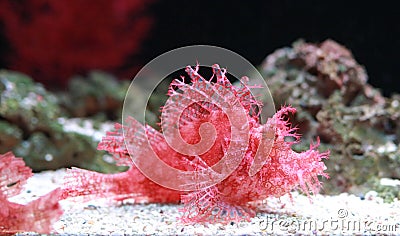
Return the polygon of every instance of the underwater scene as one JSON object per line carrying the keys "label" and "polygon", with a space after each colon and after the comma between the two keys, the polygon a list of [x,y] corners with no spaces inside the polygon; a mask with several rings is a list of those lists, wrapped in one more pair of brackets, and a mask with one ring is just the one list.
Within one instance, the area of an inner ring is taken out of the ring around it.
{"label": "underwater scene", "polygon": [[94,1],[4,0],[0,2],[0,235],[326,235],[400,235],[400,89],[397,77],[400,28],[396,23],[400,19],[391,6],[363,5],[349,4],[277,1],[236,2],[137,0]]}

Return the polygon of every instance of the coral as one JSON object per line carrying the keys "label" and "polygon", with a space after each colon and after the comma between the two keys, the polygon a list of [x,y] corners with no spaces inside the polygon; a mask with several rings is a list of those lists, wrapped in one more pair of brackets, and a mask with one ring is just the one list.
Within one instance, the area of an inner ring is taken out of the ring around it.
{"label": "coral", "polygon": [[5,70],[0,70],[0,127],[2,132],[0,134],[0,151],[5,152],[12,150],[15,154],[24,158],[26,164],[36,171],[60,168],[74,166],[105,172],[113,172],[119,170],[116,166],[103,160],[102,157],[105,153],[96,151],[97,141],[85,133],[84,134],[66,130],[65,131],[63,121],[66,119],[60,119],[62,112],[57,97],[52,93],[48,91],[39,83],[33,82],[31,78],[21,73]]}
{"label": "coral", "polygon": [[322,107],[333,92],[339,90],[346,104],[352,101],[358,94],[363,93],[367,79],[367,75],[365,71],[354,59],[349,51],[342,46],[331,40],[327,40],[318,45],[304,42],[300,40],[294,43],[292,48],[285,48],[277,50],[266,58],[262,65],[262,72],[276,103],[281,105],[286,104],[290,104],[300,111],[295,118],[294,123],[299,126],[300,131],[306,138],[303,140],[309,140],[318,135],[316,131],[319,125],[316,118],[316,114],[320,111]]}
{"label": "coral", "polygon": [[326,146],[331,148],[332,156],[330,163],[327,163],[328,167],[332,167],[331,172],[333,179],[329,184],[325,185],[325,191],[333,193],[346,191],[358,194],[363,194],[370,189],[375,189],[376,185],[371,184],[381,178],[400,178],[399,160],[400,148],[396,143],[400,136],[394,135],[399,128],[395,123],[398,119],[394,112],[389,111],[394,108],[400,110],[392,106],[397,103],[386,98],[383,103],[371,103],[347,106],[344,103],[343,98],[339,92],[334,92],[327,101],[328,102],[317,115],[317,119],[320,124],[318,131],[324,141]]}
{"label": "coral", "polygon": [[[60,106],[65,109],[70,116],[77,117],[92,117],[94,116],[103,120],[122,120],[118,115],[122,114],[122,106],[129,83],[128,81],[118,81],[117,78],[110,74],[100,71],[90,71],[88,77],[79,76],[75,76],[70,79],[68,83],[68,90],[59,95],[60,101]],[[105,117],[98,117],[102,115]]]}
{"label": "coral", "polygon": [[47,194],[33,201],[23,205],[9,201],[8,198],[18,195],[21,191],[28,178],[32,176],[31,168],[26,167],[22,159],[16,158],[11,152],[1,155],[0,156],[0,233],[32,232],[43,233],[50,233],[52,229],[52,223],[56,222],[62,214],[61,208],[58,202],[61,192],[59,188],[54,190]]}
{"label": "coral", "polygon": [[9,122],[17,125],[24,132],[34,132],[40,130],[46,132],[49,130],[49,123],[51,123],[62,114],[58,105],[57,98],[51,93],[46,90],[41,84],[33,82],[29,76],[18,72],[6,70],[0,70],[0,90],[1,94],[0,107],[0,113],[1,117]]}
{"label": "coral", "polygon": [[[149,126],[145,126],[130,117],[124,125],[116,124],[116,130],[108,133],[98,147],[111,153],[119,164],[131,166],[128,172],[112,175],[102,175],[73,168],[67,177],[63,196],[99,197],[121,195],[123,200],[128,193],[136,200],[143,200],[146,196],[148,202],[177,202],[180,195],[184,205],[182,222],[221,222],[249,220],[258,210],[251,204],[271,196],[279,197],[297,188],[308,194],[317,192],[321,186],[318,176],[329,177],[323,172],[326,168],[321,159],[328,158],[329,152],[321,153],[316,150],[317,145],[311,146],[309,150],[301,153],[294,152],[290,147],[300,139],[287,119],[288,114],[296,111],[291,107],[283,107],[263,125],[259,123],[258,113],[254,108],[260,105],[252,96],[248,87],[244,84],[240,87],[233,86],[225,76],[226,71],[220,69],[218,65],[213,65],[215,81],[203,79],[197,72],[198,68],[187,67],[186,71],[192,80],[190,85],[176,79],[172,84],[168,94],[172,100],[163,107],[164,123],[162,127],[164,132],[176,122],[179,122],[179,130],[182,137],[188,144],[197,144],[200,140],[200,126],[206,122],[214,125],[216,133],[214,144],[204,153],[200,155],[179,153],[170,147],[162,134]],[[152,155],[144,145],[148,139],[155,154],[168,165],[185,171],[194,170],[205,170],[216,163],[227,154],[229,145],[235,145],[248,141],[246,150],[233,150],[233,158],[237,158],[240,153],[244,154],[238,165],[227,178],[211,187],[203,188],[187,193],[166,189],[146,178],[133,163],[128,151],[128,147],[133,147],[134,157]],[[245,139],[230,136],[235,132],[228,117],[218,104],[207,101],[217,90],[222,103],[238,104],[244,109],[249,132]],[[267,161],[258,172],[250,176],[249,171],[258,154],[267,156]],[[195,101],[203,96],[207,100]]]}
{"label": "coral", "polygon": [[91,69],[101,69],[111,71],[125,72],[131,76],[133,66],[127,63],[140,50],[141,42],[145,39],[153,21],[146,10],[152,1],[126,0],[118,0],[114,1],[100,0],[95,4],[88,0],[77,0],[69,2],[44,0],[14,1],[0,1],[0,19],[11,48],[8,57],[9,68],[18,70],[27,73],[42,82],[54,85],[64,85],[71,75],[84,73]]}
{"label": "coral", "polygon": [[294,147],[298,151],[304,150],[308,145],[307,141],[317,136],[321,137],[321,145],[324,149],[329,148],[331,152],[330,161],[326,163],[332,179],[324,184],[323,193],[335,194],[342,192],[349,192],[361,195],[375,187],[380,178],[400,178],[399,142],[400,138],[400,125],[399,121],[400,101],[399,97],[386,98],[377,90],[367,83],[367,74],[363,67],[356,62],[349,50],[332,40],[327,40],[319,44],[315,44],[298,41],[294,43],[292,48],[279,49],[266,58],[262,66],[262,72],[277,104],[290,103],[299,110],[293,121],[305,137],[302,142]]}

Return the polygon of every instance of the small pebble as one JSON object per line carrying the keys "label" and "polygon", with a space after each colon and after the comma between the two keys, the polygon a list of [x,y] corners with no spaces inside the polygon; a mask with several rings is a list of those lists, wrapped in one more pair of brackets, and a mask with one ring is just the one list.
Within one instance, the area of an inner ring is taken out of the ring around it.
{"label": "small pebble", "polygon": [[375,199],[378,195],[379,194],[375,191],[370,191],[365,194],[365,199],[369,201],[371,201]]}

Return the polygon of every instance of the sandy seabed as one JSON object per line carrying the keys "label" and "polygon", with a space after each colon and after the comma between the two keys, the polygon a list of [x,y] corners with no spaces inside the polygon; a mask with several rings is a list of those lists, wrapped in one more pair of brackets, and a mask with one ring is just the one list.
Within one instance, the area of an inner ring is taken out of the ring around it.
{"label": "sandy seabed", "polygon": [[[312,197],[312,204],[307,197],[296,192],[292,193],[292,201],[288,195],[278,199],[272,198],[266,200],[265,210],[260,212],[249,222],[244,222],[224,224],[203,224],[185,225],[176,220],[182,215],[179,211],[182,205],[150,204],[117,204],[111,205],[103,200],[95,200],[83,203],[66,200],[60,201],[65,213],[53,226],[56,235],[185,235],[236,235],[303,234],[324,235],[341,234],[347,235],[351,234],[372,235],[378,234],[389,235],[400,235],[400,201],[396,199],[391,203],[385,203],[372,191],[366,194],[365,199],[345,193],[333,196],[316,195]],[[20,203],[25,203],[43,195],[61,185],[65,172],[65,168],[55,171],[47,171],[35,174],[27,183],[23,192],[11,200]],[[33,233],[25,232],[17,235],[36,235]]]}

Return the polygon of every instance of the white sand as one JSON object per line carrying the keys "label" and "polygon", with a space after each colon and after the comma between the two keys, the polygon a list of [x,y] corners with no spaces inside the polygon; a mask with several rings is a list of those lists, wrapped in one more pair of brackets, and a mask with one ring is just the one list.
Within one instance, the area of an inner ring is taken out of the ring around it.
{"label": "white sand", "polygon": [[[317,195],[313,197],[313,203],[305,196],[293,193],[293,203],[287,195],[279,199],[269,199],[265,206],[266,211],[258,213],[256,217],[249,222],[232,223],[227,225],[217,224],[207,224],[183,225],[177,219],[180,215],[179,211],[180,205],[166,205],[156,204],[142,205],[122,204],[118,206],[109,206],[102,200],[87,202],[83,204],[65,200],[61,202],[64,212],[63,216],[54,226],[54,233],[65,235],[134,235],[138,234],[175,235],[245,235],[286,234],[290,233],[305,234],[352,234],[356,233],[365,235],[374,234],[385,234],[400,235],[400,203],[397,199],[391,204],[383,203],[382,198],[376,197],[372,191],[364,201],[354,195],[344,194],[333,196]],[[24,192],[18,196],[13,198],[15,202],[24,203],[44,194],[61,185],[65,170],[48,171],[34,175],[29,181]]]}

